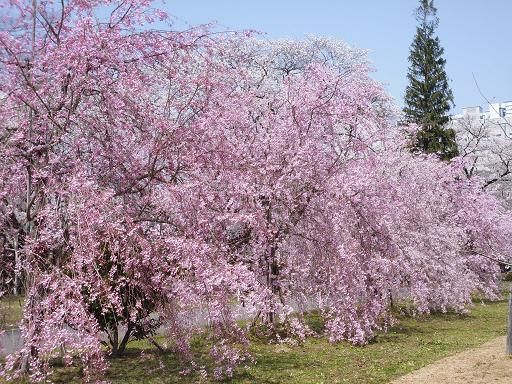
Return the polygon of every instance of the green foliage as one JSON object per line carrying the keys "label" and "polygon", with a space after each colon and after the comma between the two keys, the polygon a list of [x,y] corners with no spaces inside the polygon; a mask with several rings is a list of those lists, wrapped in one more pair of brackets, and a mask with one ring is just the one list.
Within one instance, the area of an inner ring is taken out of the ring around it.
{"label": "green foliage", "polygon": [[504,281],[511,282],[512,282],[512,272],[508,272],[508,274],[507,272],[504,278]]}
{"label": "green foliage", "polygon": [[[150,315],[156,310],[153,301],[149,300],[146,293],[139,286],[131,284],[131,273],[119,262],[120,258],[113,254],[108,243],[104,243],[102,247],[102,256],[101,263],[97,267],[97,271],[102,280],[103,284],[109,285],[117,291],[121,300],[118,307],[113,306],[106,297],[91,297],[89,290],[85,286],[82,290],[83,299],[88,305],[89,312],[95,317],[102,331],[107,333],[113,354],[123,354],[129,339],[141,340],[149,336],[154,336],[160,323],[157,319],[153,319]],[[126,328],[123,340],[119,340],[118,333],[120,327]]]}
{"label": "green foliage", "polygon": [[419,23],[410,51],[409,59],[410,65],[407,76],[409,83],[406,89],[404,113],[406,122],[418,124],[420,128],[413,146],[414,150],[426,153],[437,153],[441,158],[446,160],[458,155],[454,130],[444,128],[449,120],[448,113],[453,102],[453,95],[448,83],[448,79],[445,70],[446,61],[443,57],[444,50],[440,45],[439,38],[434,34],[439,20],[436,15],[436,9],[433,4],[433,0],[420,0],[420,6],[416,12],[417,19]]}

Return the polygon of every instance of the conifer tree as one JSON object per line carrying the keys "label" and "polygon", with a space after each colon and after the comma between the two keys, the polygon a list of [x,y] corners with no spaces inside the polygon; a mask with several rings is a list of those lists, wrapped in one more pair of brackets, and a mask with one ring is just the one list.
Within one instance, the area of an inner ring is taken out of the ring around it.
{"label": "conifer tree", "polygon": [[413,151],[419,151],[427,153],[437,153],[443,160],[448,160],[458,155],[457,145],[455,139],[455,132],[451,129],[445,128],[449,118],[447,114],[453,104],[453,95],[448,83],[448,79],[445,70],[446,61],[443,57],[444,50],[440,45],[440,40],[435,34],[435,30],[439,22],[433,0],[420,0],[420,4],[416,11],[416,18],[419,23],[410,51],[409,60],[410,64],[407,76],[410,84],[406,87],[404,112],[406,123],[417,123],[421,127],[417,133]]}

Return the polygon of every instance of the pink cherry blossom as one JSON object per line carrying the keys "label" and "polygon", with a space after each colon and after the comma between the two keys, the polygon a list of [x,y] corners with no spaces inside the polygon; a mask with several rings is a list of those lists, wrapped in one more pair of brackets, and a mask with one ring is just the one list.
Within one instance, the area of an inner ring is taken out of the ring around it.
{"label": "pink cherry blossom", "polygon": [[195,331],[208,327],[216,375],[230,375],[236,366],[249,359],[247,332],[235,323],[243,303],[246,314],[271,329],[282,322],[299,340],[311,333],[302,320],[305,310],[320,309],[331,341],[347,340],[363,345],[393,322],[389,309],[397,301],[408,301],[415,312],[467,311],[475,292],[496,299],[500,272],[495,261],[509,256],[512,226],[509,214],[497,200],[482,191],[475,180],[465,179],[459,161],[446,164],[427,156],[413,156],[406,148],[405,133],[396,126],[396,110],[380,84],[371,79],[364,53],[329,39],[311,38],[302,43],[258,41],[252,33],[212,33],[205,25],[182,32],[152,30],[146,24],[166,17],[147,1],[66,1],[61,5],[42,1],[34,11],[32,0],[11,1],[2,15],[8,28],[0,32],[0,185],[1,291],[24,292],[26,299],[21,327],[23,347],[8,357],[2,373],[11,378],[28,373],[33,380],[44,380],[51,371],[50,358],[60,356],[66,365],[80,358],[87,376],[107,369],[106,354],[122,354],[128,341],[163,332],[190,367],[204,375],[205,369],[193,361],[189,343]]}

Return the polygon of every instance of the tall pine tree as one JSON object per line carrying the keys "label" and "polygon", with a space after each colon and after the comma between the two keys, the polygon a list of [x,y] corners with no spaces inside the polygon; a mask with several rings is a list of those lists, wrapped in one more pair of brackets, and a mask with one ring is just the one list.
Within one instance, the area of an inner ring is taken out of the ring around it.
{"label": "tall pine tree", "polygon": [[410,51],[409,59],[410,65],[407,76],[410,84],[406,87],[404,112],[407,123],[417,123],[420,127],[414,145],[414,149],[427,153],[437,153],[442,159],[447,160],[458,155],[458,151],[454,131],[445,127],[449,119],[447,114],[453,104],[453,95],[448,83],[445,67],[446,61],[443,57],[444,50],[440,45],[439,39],[435,34],[435,30],[439,22],[433,0],[420,0],[420,5],[416,10],[416,18],[419,23]]}

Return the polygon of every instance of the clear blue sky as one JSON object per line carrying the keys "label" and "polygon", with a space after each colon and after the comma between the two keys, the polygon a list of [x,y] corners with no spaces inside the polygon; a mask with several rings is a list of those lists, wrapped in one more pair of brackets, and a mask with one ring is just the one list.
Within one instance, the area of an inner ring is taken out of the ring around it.
{"label": "clear blue sky", "polygon": [[[416,22],[412,13],[418,4],[418,0],[271,0],[166,0],[164,7],[170,15],[176,17],[176,27],[189,23],[193,25],[214,21],[227,29],[255,29],[267,33],[269,38],[286,37],[299,38],[309,33],[339,38],[354,46],[370,50],[370,59],[377,71],[373,76],[385,84],[387,89],[401,106],[405,89],[408,51],[415,31]],[[465,106],[487,104],[476,88],[472,75],[474,74],[484,95],[492,101],[512,101],[512,0],[436,0],[440,22],[437,32],[445,51],[447,69],[455,99],[455,113]]]}

